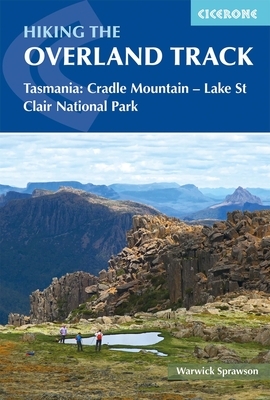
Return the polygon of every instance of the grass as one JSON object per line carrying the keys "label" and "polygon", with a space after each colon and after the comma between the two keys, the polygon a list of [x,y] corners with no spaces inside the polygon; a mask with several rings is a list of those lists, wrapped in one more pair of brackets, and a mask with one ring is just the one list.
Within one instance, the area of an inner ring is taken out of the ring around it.
{"label": "grass", "polygon": [[195,321],[200,321],[204,323],[208,326],[224,325],[225,326],[236,326],[250,328],[254,328],[259,327],[265,324],[269,324],[269,315],[257,315],[253,313],[247,313],[237,312],[233,313],[231,312],[222,311],[222,313],[218,315],[214,315],[206,313],[196,314],[191,317]]}
{"label": "grass", "polygon": [[[193,356],[194,346],[202,347],[212,342],[206,342],[202,339],[197,337],[183,338],[179,339],[174,337],[169,331],[162,329],[156,329],[164,339],[157,344],[145,346],[136,346],[148,350],[154,350],[167,354],[167,357],[159,357],[152,354],[147,354],[111,351],[109,347],[120,348],[124,345],[115,346],[117,345],[109,346],[103,343],[102,350],[102,354],[103,360],[133,363],[135,360],[142,359],[146,362],[152,363],[154,356],[156,364],[166,366],[170,363],[174,363],[178,360],[189,362],[194,362],[199,361]],[[23,354],[31,350],[35,351],[35,357],[45,361],[62,362],[64,358],[74,362],[73,358],[78,359],[88,359],[90,354],[93,359],[100,357],[95,352],[94,346],[85,345],[83,353],[77,352],[77,346],[74,339],[74,344],[61,344],[57,342],[59,335],[51,336],[40,333],[35,333],[35,341],[32,343],[24,342],[22,332],[21,334],[10,332],[12,333],[0,333],[0,346],[7,342],[13,343],[18,351]],[[250,359],[261,351],[269,349],[270,351],[270,346],[263,346],[258,343],[253,342],[249,343],[231,343],[213,342],[214,346],[222,344],[228,348],[236,351],[245,360]],[[150,327],[146,329],[128,329],[128,333],[141,333],[154,330]],[[117,333],[127,333],[127,329],[117,330]],[[106,334],[116,334],[114,330],[106,331]],[[83,339],[92,335],[83,334]],[[74,338],[74,335],[66,337]],[[124,346],[126,348],[134,346]]]}
{"label": "grass", "polygon": [[[44,393],[60,393],[67,399],[86,399],[90,392],[93,399],[142,399],[175,400],[191,399],[197,397],[209,400],[222,398],[226,400],[230,398],[252,400],[266,399],[270,389],[270,382],[216,381],[209,383],[205,381],[181,382],[167,382],[167,370],[168,364],[186,362],[206,363],[208,361],[196,359],[193,354],[195,346],[204,347],[207,343],[196,337],[176,339],[168,330],[150,327],[138,330],[130,329],[127,323],[118,333],[137,333],[149,331],[159,331],[164,338],[161,342],[151,346],[144,346],[145,349],[155,349],[169,356],[163,357],[148,353],[136,353],[111,351],[109,346],[103,344],[101,353],[96,353],[93,346],[83,346],[84,352],[78,352],[74,340],[74,345],[64,345],[56,342],[58,335],[47,335],[40,333],[35,333],[35,340],[32,344],[22,341],[23,332],[0,333],[0,386],[5,395],[2,399],[13,400],[22,399],[37,400],[43,398]],[[224,344],[229,348],[234,350],[244,359],[249,359],[266,348],[254,342],[242,344],[238,343]],[[26,352],[31,350],[35,351],[35,356],[26,356]],[[117,333],[114,329],[105,333]],[[83,334],[83,338],[91,336]],[[213,343],[217,345],[222,343]]]}

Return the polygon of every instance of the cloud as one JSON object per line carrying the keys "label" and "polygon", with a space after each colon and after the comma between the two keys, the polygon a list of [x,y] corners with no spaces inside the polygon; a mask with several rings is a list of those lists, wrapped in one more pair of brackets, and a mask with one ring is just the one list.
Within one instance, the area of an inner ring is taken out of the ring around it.
{"label": "cloud", "polygon": [[192,183],[199,187],[215,186],[234,187],[268,187],[269,170],[270,136],[262,134],[234,134],[230,133],[222,134],[177,134],[167,133],[157,134],[141,133],[135,134],[131,133],[119,134],[93,133],[59,134],[0,134],[0,184],[7,184],[25,188],[27,182],[40,181],[47,181],[76,180],[83,183],[108,184],[117,182],[128,183],[175,182],[182,184]]}

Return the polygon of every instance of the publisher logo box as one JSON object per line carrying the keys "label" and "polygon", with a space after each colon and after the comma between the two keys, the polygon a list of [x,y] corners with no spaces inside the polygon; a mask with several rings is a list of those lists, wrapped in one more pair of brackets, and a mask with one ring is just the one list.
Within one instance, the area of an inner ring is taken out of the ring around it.
{"label": "publisher logo box", "polygon": [[234,0],[191,0],[191,25],[194,26],[270,26],[270,0],[238,0],[237,2]]}

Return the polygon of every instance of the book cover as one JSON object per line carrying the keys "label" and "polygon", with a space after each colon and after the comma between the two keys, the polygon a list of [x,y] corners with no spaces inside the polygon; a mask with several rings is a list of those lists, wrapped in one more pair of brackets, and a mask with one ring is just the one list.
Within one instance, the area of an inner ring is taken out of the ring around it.
{"label": "book cover", "polygon": [[[171,399],[269,399],[269,377],[270,251],[270,166],[270,0],[0,0],[1,40],[0,125],[0,353],[2,360],[0,398],[7,399]],[[96,346],[96,333],[100,330],[101,342]]]}

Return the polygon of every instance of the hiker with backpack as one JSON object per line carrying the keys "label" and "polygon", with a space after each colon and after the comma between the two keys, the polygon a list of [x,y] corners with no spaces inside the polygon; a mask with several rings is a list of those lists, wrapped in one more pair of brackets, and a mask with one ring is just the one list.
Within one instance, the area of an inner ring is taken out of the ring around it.
{"label": "hiker with backpack", "polygon": [[102,339],[103,335],[100,329],[95,335],[96,337],[96,345],[95,349],[96,351],[100,351],[101,349]]}
{"label": "hiker with backpack", "polygon": [[83,351],[82,344],[82,338],[81,333],[78,333],[75,338],[75,339],[77,342],[77,350],[79,351]]}

